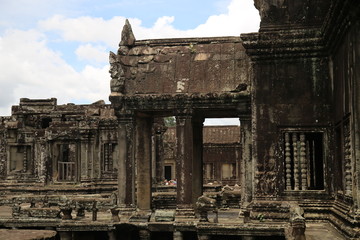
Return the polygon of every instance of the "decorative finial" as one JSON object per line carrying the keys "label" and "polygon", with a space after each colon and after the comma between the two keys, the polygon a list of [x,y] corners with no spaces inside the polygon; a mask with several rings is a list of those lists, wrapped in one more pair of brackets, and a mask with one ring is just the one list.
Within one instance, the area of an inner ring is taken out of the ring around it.
{"label": "decorative finial", "polygon": [[128,20],[129,19],[126,19],[125,24],[122,31],[121,36],[121,41],[119,45],[122,46],[133,46],[135,44],[135,40],[136,40],[132,30],[132,28]]}

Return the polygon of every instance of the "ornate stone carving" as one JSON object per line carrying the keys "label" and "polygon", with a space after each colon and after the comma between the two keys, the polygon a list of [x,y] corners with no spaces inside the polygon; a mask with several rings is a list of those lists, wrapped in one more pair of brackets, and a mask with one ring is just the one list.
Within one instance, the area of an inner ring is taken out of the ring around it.
{"label": "ornate stone carving", "polygon": [[111,80],[110,85],[111,92],[124,93],[125,86],[125,82],[124,71],[120,63],[116,54],[110,51],[110,52],[109,58],[110,68],[109,72],[111,76]]}
{"label": "ornate stone carving", "polygon": [[305,231],[306,227],[304,215],[304,210],[301,208],[296,204],[291,204],[290,207],[290,225],[288,229],[287,228],[285,232],[286,236],[286,239],[293,240],[304,240],[306,239],[305,235]]}
{"label": "ornate stone carving", "polygon": [[212,211],[217,212],[216,202],[215,200],[204,195],[203,195],[199,197],[196,203],[196,208],[200,215],[200,222],[208,222],[208,211]]}

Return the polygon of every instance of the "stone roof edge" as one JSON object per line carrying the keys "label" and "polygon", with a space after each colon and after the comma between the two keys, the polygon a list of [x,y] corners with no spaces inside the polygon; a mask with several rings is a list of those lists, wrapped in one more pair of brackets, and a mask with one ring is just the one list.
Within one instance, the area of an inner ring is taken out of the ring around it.
{"label": "stone roof edge", "polygon": [[174,38],[156,39],[136,40],[135,45],[136,46],[150,45],[154,46],[159,45],[174,45],[178,46],[179,45],[186,45],[190,43],[200,43],[198,44],[205,43],[226,43],[243,42],[240,38],[240,33],[239,36],[218,37],[209,37],[189,38]]}

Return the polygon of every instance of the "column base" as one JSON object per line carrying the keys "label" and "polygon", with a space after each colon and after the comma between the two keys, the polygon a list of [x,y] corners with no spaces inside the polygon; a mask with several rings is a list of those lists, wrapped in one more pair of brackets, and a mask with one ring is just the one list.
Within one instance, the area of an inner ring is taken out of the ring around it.
{"label": "column base", "polygon": [[133,213],[129,219],[129,222],[149,222],[151,215],[151,211],[143,211],[139,210],[141,211],[137,211]]}
{"label": "column base", "polygon": [[176,210],[176,214],[175,215],[176,219],[181,219],[185,218],[190,219],[195,219],[195,209],[190,206],[178,206]]}

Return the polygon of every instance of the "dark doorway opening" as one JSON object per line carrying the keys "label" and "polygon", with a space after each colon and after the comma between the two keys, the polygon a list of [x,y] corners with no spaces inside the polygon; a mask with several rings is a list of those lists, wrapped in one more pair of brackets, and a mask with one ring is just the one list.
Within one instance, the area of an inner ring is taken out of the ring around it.
{"label": "dark doorway opening", "polygon": [[166,180],[171,180],[172,178],[172,167],[170,166],[164,166],[164,176]]}

